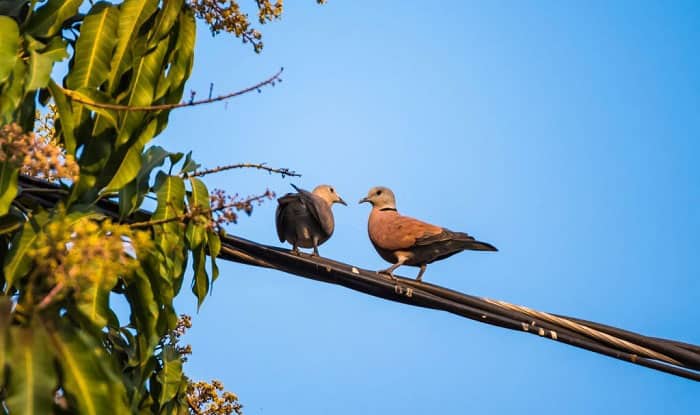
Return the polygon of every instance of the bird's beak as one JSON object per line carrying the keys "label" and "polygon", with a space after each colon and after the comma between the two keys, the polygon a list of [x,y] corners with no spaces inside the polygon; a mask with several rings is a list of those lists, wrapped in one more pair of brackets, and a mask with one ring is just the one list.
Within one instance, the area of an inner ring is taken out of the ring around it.
{"label": "bird's beak", "polygon": [[347,204],[339,195],[338,198],[336,201],[336,202],[345,206],[347,206]]}
{"label": "bird's beak", "polygon": [[358,203],[359,204],[366,203],[370,202],[368,198],[367,197],[363,197],[365,198],[360,199]]}

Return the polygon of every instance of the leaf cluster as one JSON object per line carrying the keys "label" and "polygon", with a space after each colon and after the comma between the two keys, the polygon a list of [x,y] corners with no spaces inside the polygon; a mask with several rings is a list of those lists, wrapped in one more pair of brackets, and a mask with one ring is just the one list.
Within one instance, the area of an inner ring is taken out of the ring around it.
{"label": "leaf cluster", "polygon": [[[269,191],[258,197],[243,199],[210,193],[190,153],[174,152],[148,144],[167,127],[171,110],[179,104],[193,65],[197,15],[213,25],[202,7],[218,3],[182,0],[126,0],[115,4],[103,1],[86,3],[81,0],[0,0],[0,261],[0,413],[80,413],[84,414],[133,413],[239,413],[240,403],[216,384],[192,383],[183,373],[182,364],[190,348],[178,346],[180,324],[172,301],[183,287],[187,269],[192,271],[191,289],[200,307],[219,273],[215,259],[221,248],[220,225],[236,220],[235,209],[250,213],[254,202],[274,195]],[[256,1],[261,21],[280,17],[283,2]],[[18,186],[20,173],[57,183],[49,195],[41,186]],[[136,225],[132,219],[148,197],[154,199],[155,211],[148,221]],[[105,216],[98,202],[107,199],[119,204],[119,220]],[[68,74],[61,80],[52,79],[53,65],[68,58]],[[118,315],[112,307],[116,300],[129,305],[127,315]],[[226,11],[221,17],[240,20],[246,15]],[[154,107],[152,111],[122,110],[139,107]],[[227,3],[230,10],[241,10],[235,2]],[[248,32],[259,41],[259,32]]]}

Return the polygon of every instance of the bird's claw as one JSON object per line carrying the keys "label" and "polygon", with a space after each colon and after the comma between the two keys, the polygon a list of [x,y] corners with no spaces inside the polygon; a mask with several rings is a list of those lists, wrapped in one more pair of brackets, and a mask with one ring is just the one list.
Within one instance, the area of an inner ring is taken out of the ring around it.
{"label": "bird's claw", "polygon": [[388,269],[384,269],[386,270],[381,270],[377,271],[378,274],[382,274],[387,276],[388,278],[392,280],[397,281],[397,279],[394,275],[392,271]]}

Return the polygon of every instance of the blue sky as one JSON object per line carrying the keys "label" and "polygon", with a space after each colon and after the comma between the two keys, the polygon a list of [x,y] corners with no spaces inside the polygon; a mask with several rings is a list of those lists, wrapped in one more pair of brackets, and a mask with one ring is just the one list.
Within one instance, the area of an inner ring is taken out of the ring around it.
{"label": "blue sky", "polygon": [[[354,203],[373,185],[386,185],[396,192],[400,212],[474,235],[499,247],[499,253],[463,253],[429,267],[424,279],[461,291],[609,324],[647,334],[700,344],[700,256],[700,53],[700,9],[697,2],[452,2],[448,3],[335,1],[321,7],[310,0],[286,2],[284,20],[263,28],[265,51],[259,56],[230,36],[213,37],[200,26],[195,67],[189,86],[204,97],[213,81],[215,95],[248,86],[285,67],[283,84],[229,102],[177,111],[156,143],[174,151],[192,149],[197,160],[207,167],[236,162],[265,162],[304,173],[290,182],[309,189],[320,183],[332,183],[351,206],[336,206],[336,233],[320,250],[322,255],[374,270],[388,266],[374,251],[365,232],[369,206]],[[195,350],[185,368],[194,379],[220,379],[240,396],[247,415],[289,413],[320,414],[528,413],[542,410],[578,414],[603,413],[695,413],[700,403],[698,384],[533,336],[488,326],[448,314],[384,301],[342,288],[243,265],[221,263],[221,276],[198,314],[194,297],[185,291],[178,299],[178,311],[194,314],[194,326],[186,338]],[[235,171],[208,178],[209,186],[250,195],[269,187],[280,195],[290,190],[289,180],[253,171]],[[266,203],[228,231],[256,241],[276,245],[273,202]],[[399,274],[414,276],[416,268],[401,268]]]}

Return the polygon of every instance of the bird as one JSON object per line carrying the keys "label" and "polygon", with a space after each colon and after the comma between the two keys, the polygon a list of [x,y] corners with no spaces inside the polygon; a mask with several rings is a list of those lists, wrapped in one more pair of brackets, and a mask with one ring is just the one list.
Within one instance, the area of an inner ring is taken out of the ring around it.
{"label": "bird", "polygon": [[300,255],[299,247],[306,248],[313,248],[313,255],[319,256],[318,247],[330,238],[334,230],[334,216],[331,208],[334,203],[347,204],[337,193],[331,185],[319,185],[310,192],[291,184],[298,193],[289,193],[279,198],[275,218],[277,232],[280,242],[289,242],[293,247],[293,253]]}
{"label": "bird", "polygon": [[426,270],[428,264],[451,256],[464,250],[489,251],[497,251],[496,247],[488,243],[475,240],[475,238],[463,232],[454,232],[448,229],[421,221],[398,213],[396,206],[396,200],[393,191],[386,187],[378,186],[370,189],[366,197],[362,198],[359,203],[370,203],[372,207],[368,222],[368,229],[369,237],[375,249],[382,258],[394,265],[378,273],[388,274],[390,278],[394,278],[393,271],[402,265],[421,267],[416,279],[420,282]]}

